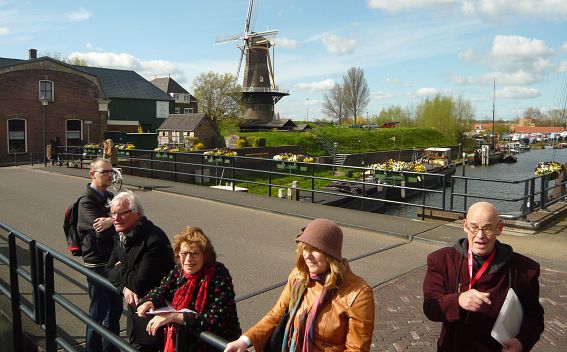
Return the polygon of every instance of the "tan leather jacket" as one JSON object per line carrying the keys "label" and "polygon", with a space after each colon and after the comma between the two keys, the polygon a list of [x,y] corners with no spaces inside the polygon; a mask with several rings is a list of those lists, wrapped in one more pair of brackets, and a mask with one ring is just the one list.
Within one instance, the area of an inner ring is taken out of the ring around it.
{"label": "tan leather jacket", "polygon": [[[374,329],[375,306],[372,290],[364,280],[347,269],[342,282],[338,290],[332,298],[331,302],[322,307],[316,319],[316,327],[313,346],[315,351],[369,351]],[[254,326],[244,333],[252,342],[256,351],[262,351],[271,333],[276,327],[284,313],[289,303],[293,280],[297,274],[295,269],[290,275],[287,283],[275,306]],[[308,286],[300,307],[299,312],[310,308],[316,296],[322,289],[321,284],[312,281]]]}

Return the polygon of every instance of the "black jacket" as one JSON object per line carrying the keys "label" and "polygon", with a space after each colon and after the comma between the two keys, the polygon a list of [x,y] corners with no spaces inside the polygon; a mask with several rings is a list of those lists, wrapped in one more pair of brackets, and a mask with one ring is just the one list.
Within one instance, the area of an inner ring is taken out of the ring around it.
{"label": "black jacket", "polygon": [[95,219],[101,217],[106,217],[110,216],[110,202],[114,195],[110,192],[106,191],[106,197],[103,197],[88,184],[85,192],[79,202],[77,228],[80,235],[83,254],[83,258],[85,265],[90,267],[105,266],[109,259],[113,248],[116,237],[116,232],[113,226],[99,234],[94,230],[93,225]]}
{"label": "black jacket", "polygon": [[[112,284],[122,291],[126,287],[138,295],[140,299],[147,295],[151,289],[159,285],[162,278],[166,276],[174,266],[172,247],[165,233],[145,217],[143,216],[124,246],[117,240],[106,268],[107,277]],[[130,339],[140,344],[148,344],[163,345],[163,336],[149,336],[145,329],[149,318],[139,318],[135,312],[135,307],[128,305],[127,333]]]}

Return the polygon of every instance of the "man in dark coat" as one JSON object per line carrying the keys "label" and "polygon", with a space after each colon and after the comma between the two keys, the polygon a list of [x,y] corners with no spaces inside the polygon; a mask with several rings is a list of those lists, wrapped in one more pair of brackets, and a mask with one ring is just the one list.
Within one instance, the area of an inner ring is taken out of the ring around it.
{"label": "man in dark coat", "polygon": [[130,191],[125,191],[120,193],[112,200],[111,211],[115,228],[120,238],[115,244],[111,257],[106,268],[108,280],[123,292],[124,300],[128,304],[127,325],[127,332],[130,344],[140,351],[159,351],[163,346],[163,335],[149,336],[145,329],[150,318],[140,318],[136,313],[136,307],[140,299],[147,295],[149,291],[160,284],[161,279],[167,275],[174,265],[172,247],[165,233],[144,216],[144,212],[138,197]]}
{"label": "man in dark coat", "polygon": [[[92,182],[86,186],[86,191],[79,200],[77,226],[81,241],[82,256],[85,267],[100,275],[105,275],[105,267],[109,259],[114,245],[116,234],[110,214],[110,202],[114,195],[106,189],[112,184],[112,165],[108,159],[99,158],[92,161],[89,173]],[[87,278],[89,296],[90,300],[89,307],[89,316],[99,323],[105,326],[118,335],[120,331],[120,317],[122,313],[122,299],[120,295],[96,284],[92,279]],[[93,328],[86,326],[86,343],[85,348],[87,352],[113,352],[118,350],[115,346],[95,332]]]}
{"label": "man in dark coat", "polygon": [[[543,307],[539,304],[539,281],[540,267],[538,263],[524,256],[514,252],[511,246],[501,243],[496,239],[502,232],[503,224],[499,219],[498,211],[492,204],[485,202],[474,203],[469,209],[463,227],[467,237],[458,241],[455,246],[441,249],[429,254],[427,261],[428,267],[423,285],[424,296],[423,311],[430,320],[443,323],[438,343],[438,351],[529,351],[539,339],[544,329]],[[524,314],[520,329],[517,335],[503,341],[502,345],[491,336],[491,331],[510,287],[513,289],[522,305]]]}

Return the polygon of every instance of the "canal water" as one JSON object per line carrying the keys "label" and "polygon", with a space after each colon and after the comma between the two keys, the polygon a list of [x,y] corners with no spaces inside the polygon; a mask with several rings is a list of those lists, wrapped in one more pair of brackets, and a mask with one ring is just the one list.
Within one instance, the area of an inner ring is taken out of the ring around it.
{"label": "canal water", "polygon": [[[467,193],[479,196],[481,198],[469,197],[465,206],[464,197],[453,196],[453,210],[462,210],[474,202],[488,199],[481,197],[490,197],[508,199],[523,197],[525,190],[525,183],[509,184],[497,181],[501,180],[510,181],[522,181],[535,177],[534,170],[538,162],[545,161],[554,161],[561,163],[567,163],[567,149],[533,149],[529,152],[522,153],[517,155],[518,163],[499,163],[486,166],[474,165],[464,165],[464,175],[468,177],[494,180],[497,182],[468,181]],[[400,216],[416,219],[417,207],[405,205],[388,205],[385,210],[385,214]],[[502,214],[518,214],[522,209],[522,201],[516,201],[488,200],[494,203]],[[425,205],[442,207],[442,194],[426,193],[425,198]],[[464,180],[454,179],[454,193],[464,193]],[[446,209],[449,209],[451,188],[447,187],[445,191]],[[420,204],[424,201],[422,196],[417,196],[407,200],[415,204]],[[463,175],[463,166],[458,166],[455,175],[459,176]],[[540,190],[541,184],[538,179],[536,183],[536,190]],[[548,187],[554,184],[552,180]]]}

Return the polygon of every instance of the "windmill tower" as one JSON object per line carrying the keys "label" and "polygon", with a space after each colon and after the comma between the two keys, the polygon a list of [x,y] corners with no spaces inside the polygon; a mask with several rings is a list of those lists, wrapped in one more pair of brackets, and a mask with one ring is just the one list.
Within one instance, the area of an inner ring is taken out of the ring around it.
{"label": "windmill tower", "polygon": [[241,50],[236,75],[238,81],[244,55],[246,58],[242,82],[243,92],[243,100],[245,107],[244,117],[248,119],[252,119],[264,122],[270,122],[274,117],[274,105],[283,97],[289,95],[288,91],[280,91],[276,85],[273,62],[270,56],[270,48],[272,48],[272,58],[274,43],[269,40],[279,32],[276,30],[271,30],[260,32],[254,32],[251,23],[252,19],[255,18],[255,11],[254,0],[249,0],[248,8],[244,31],[242,34],[225,38],[217,39],[216,44],[220,44],[237,41],[242,41],[236,46]]}

